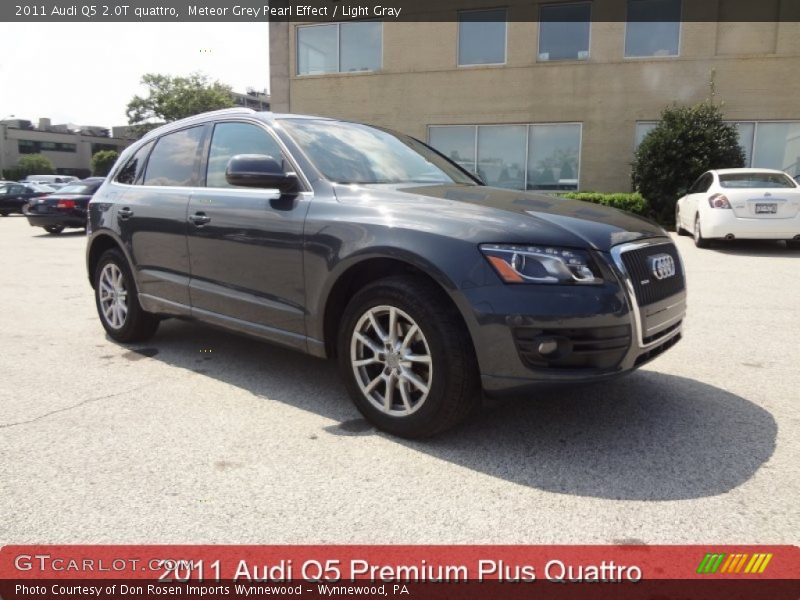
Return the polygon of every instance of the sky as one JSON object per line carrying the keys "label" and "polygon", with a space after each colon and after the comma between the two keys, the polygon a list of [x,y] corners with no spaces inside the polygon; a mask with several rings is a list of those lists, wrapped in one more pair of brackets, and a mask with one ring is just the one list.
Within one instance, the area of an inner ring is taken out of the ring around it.
{"label": "sky", "polygon": [[139,83],[142,75],[149,72],[173,75],[187,75],[196,70],[233,87],[234,91],[243,92],[249,87],[261,90],[269,87],[268,23],[0,23],[0,120],[13,117],[37,122],[42,117],[51,118],[53,124],[64,123],[110,127],[128,124],[124,109],[135,94],[144,95],[146,90]]}

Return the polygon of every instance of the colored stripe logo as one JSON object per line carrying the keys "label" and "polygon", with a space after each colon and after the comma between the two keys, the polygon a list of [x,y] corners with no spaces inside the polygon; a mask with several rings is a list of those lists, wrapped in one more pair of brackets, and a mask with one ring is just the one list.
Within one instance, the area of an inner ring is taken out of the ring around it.
{"label": "colored stripe logo", "polygon": [[742,553],[706,553],[699,565],[696,572],[700,574],[763,574],[767,566],[773,557],[773,553],[756,553],[752,554]]}

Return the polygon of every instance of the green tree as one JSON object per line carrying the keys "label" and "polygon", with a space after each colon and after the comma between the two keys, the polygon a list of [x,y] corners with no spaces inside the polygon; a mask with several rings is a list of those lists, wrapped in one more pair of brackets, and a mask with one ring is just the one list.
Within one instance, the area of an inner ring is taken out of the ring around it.
{"label": "green tree", "polygon": [[235,105],[231,87],[216,81],[211,82],[206,76],[200,73],[193,73],[185,77],[174,77],[167,75],[149,73],[142,76],[141,83],[148,87],[148,94],[144,97],[137,95],[127,104],[126,113],[129,123],[133,127],[136,134],[141,135],[159,124],[176,120],[211,110],[233,107]]}
{"label": "green tree", "polygon": [[744,167],[744,152],[740,145],[736,128],[723,122],[723,114],[720,107],[709,101],[690,107],[671,106],[663,110],[660,123],[644,139],[636,151],[632,168],[632,185],[647,201],[651,211],[650,216],[663,223],[672,223],[676,203],[681,194],[704,172],[711,169]]}
{"label": "green tree", "polygon": [[21,179],[30,175],[51,174],[55,173],[55,168],[51,160],[45,156],[40,154],[29,154],[21,157],[18,162],[17,167],[18,178]]}
{"label": "green tree", "polygon": [[92,174],[95,176],[107,176],[119,156],[119,153],[113,150],[100,150],[93,155],[91,159]]}

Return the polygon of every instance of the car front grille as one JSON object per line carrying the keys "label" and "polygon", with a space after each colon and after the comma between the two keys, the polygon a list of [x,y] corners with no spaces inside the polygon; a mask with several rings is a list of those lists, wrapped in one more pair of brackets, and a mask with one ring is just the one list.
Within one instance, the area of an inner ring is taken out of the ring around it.
{"label": "car front grille", "polygon": [[[637,248],[624,252],[621,257],[632,283],[638,306],[647,306],[679,293],[685,289],[684,275],[677,249],[673,243],[665,243]],[[666,253],[673,259],[675,266],[675,275],[660,280],[655,277],[648,264],[648,258]]]}

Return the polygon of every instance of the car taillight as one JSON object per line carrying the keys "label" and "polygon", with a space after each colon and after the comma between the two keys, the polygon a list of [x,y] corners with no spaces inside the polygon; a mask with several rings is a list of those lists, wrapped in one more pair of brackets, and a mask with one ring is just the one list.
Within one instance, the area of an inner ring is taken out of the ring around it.
{"label": "car taillight", "polygon": [[71,200],[59,200],[57,204],[57,208],[62,209],[71,209],[75,208],[75,201]]}
{"label": "car taillight", "polygon": [[717,193],[709,197],[708,201],[711,208],[727,209],[731,209],[730,203],[728,199],[725,195]]}

